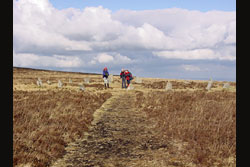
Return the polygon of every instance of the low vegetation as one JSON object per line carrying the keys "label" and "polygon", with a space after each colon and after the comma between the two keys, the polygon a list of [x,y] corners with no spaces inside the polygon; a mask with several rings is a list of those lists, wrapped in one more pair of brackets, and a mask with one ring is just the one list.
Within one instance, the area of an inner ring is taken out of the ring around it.
{"label": "low vegetation", "polygon": [[[127,91],[121,89],[121,80],[118,76],[114,76],[114,82],[110,84],[111,88],[106,90],[103,85],[103,81],[101,75],[96,75],[76,73],[49,71],[17,68],[13,68],[13,166],[24,167],[39,167],[50,166],[51,163],[62,157],[68,144],[82,138],[85,132],[88,131],[90,124],[93,120],[93,113],[102,106],[102,104],[114,94],[125,95]],[[215,81],[210,91],[205,90],[207,85],[207,81],[189,81],[171,80],[173,91],[165,91],[166,83],[170,80],[142,78],[142,83],[132,83],[135,89],[129,91],[136,98],[134,107],[132,111],[137,111],[153,123],[145,126],[153,127],[154,131],[152,138],[156,141],[162,141],[166,147],[168,158],[174,157],[172,166],[184,166],[182,162],[186,164],[190,162],[189,166],[205,167],[210,166],[236,166],[236,82],[230,82],[230,89],[222,89],[224,82]],[[90,84],[84,84],[86,90],[83,92],[79,90],[79,84],[84,82],[85,77],[90,77]],[[36,84],[37,78],[41,78],[43,82],[43,86],[39,88]],[[57,83],[60,79],[63,83],[63,88],[57,88]],[[47,79],[51,81],[51,86],[46,83]],[[168,159],[165,164],[169,164],[172,160]],[[164,162],[164,156],[158,158]],[[73,81],[69,84],[69,77]]]}
{"label": "low vegetation", "polygon": [[[137,104],[141,111],[147,113],[148,119],[152,119],[159,125],[154,128],[158,133],[158,138],[163,139],[166,141],[170,141],[174,140],[179,141],[179,146],[182,148],[180,152],[179,159],[184,158],[187,156],[192,159],[195,164],[203,166],[235,166],[236,164],[236,97],[235,93],[222,91],[213,92],[199,91],[159,92],[156,91],[145,94],[141,92],[137,92]],[[173,153],[177,153],[176,148],[171,150]]]}
{"label": "low vegetation", "polygon": [[19,164],[30,164],[37,167],[41,166],[49,166],[50,162],[62,156],[65,150],[65,146],[69,143],[75,141],[83,136],[84,132],[88,130],[88,126],[93,119],[93,113],[98,108],[111,96],[111,93],[105,93],[93,94],[86,92],[84,94],[81,92],[59,91],[34,91],[30,92],[24,91],[14,91],[13,94],[13,149],[13,165],[15,166]]}

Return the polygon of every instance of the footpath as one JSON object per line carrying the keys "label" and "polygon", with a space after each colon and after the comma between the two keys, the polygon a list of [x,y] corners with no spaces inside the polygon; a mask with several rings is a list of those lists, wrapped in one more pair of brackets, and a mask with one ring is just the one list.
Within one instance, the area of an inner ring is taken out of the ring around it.
{"label": "footpath", "polygon": [[104,103],[94,114],[94,119],[89,130],[82,139],[70,144],[66,148],[66,153],[63,158],[56,161],[51,167],[151,167],[158,166],[156,167],[166,166],[164,159],[168,156],[167,150],[168,145],[155,138],[153,128],[155,125],[146,118],[145,113],[141,112],[136,106],[136,98],[134,92],[126,91],[121,91],[121,92],[113,94],[113,96]]}

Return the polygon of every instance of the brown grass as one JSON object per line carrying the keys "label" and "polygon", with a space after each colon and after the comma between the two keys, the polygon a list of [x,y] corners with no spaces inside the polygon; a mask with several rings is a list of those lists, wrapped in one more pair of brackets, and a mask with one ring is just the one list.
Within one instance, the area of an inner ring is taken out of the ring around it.
{"label": "brown grass", "polygon": [[[236,101],[235,102],[236,96],[235,92],[230,92],[222,91],[218,92],[194,91],[165,92],[159,91],[155,91],[144,95],[140,92],[137,92],[137,106],[143,108],[140,110],[147,114],[148,118],[156,121],[158,125],[155,129],[158,133],[158,138],[168,141],[174,140],[179,141],[180,146],[184,148],[178,158],[188,155],[194,163],[200,166],[215,166],[219,165],[224,166],[235,166],[236,164]],[[176,148],[171,151],[176,153]]]}
{"label": "brown grass", "polygon": [[[173,80],[169,80],[172,84],[172,88],[175,89],[181,89],[185,90],[189,89],[193,89],[197,90],[198,89],[202,90],[206,90],[207,84],[208,86],[208,81],[183,81]],[[165,80],[165,81],[146,82],[141,84],[144,88],[159,89],[165,89],[166,85],[168,81]],[[218,89],[219,87],[221,90],[225,82],[221,81],[214,81],[212,85],[211,89]],[[229,82],[231,87],[235,89],[236,85],[236,83],[234,82]]]}
{"label": "brown grass", "polygon": [[[121,93],[121,81],[119,76],[114,76],[114,82],[110,85],[112,88],[108,90],[104,90],[103,81],[101,75],[96,75],[38,70],[13,68],[13,162],[13,166],[29,165],[38,167],[49,166],[51,162],[59,158],[64,154],[66,145],[81,138],[93,119],[93,113],[114,93]],[[164,91],[167,80],[143,78],[143,84],[136,84],[132,81],[135,87],[137,108],[158,125],[155,128],[156,134],[155,138],[171,142],[168,149],[169,153],[176,159],[172,162],[183,162],[188,159],[197,166],[236,166],[236,103],[235,82],[230,82],[231,88],[228,90],[221,89],[224,82],[214,82],[211,91],[206,91],[207,81],[192,81],[186,82],[178,80],[170,80],[173,86],[173,91],[168,92]],[[85,77],[91,77],[91,84],[84,84],[86,88],[85,92],[78,91],[79,87],[79,83],[83,83]],[[44,85],[41,89],[35,84],[38,77],[42,79]],[[57,88],[57,82],[59,79],[65,84],[62,89]],[[46,80],[51,80],[52,85],[47,85]],[[68,83],[70,77],[74,83]],[[173,163],[172,166],[178,166],[178,164]]]}
{"label": "brown grass", "polygon": [[13,138],[13,164],[14,166],[22,164],[32,164],[32,166],[49,166],[50,162],[62,156],[66,145],[71,142],[83,136],[84,132],[88,130],[88,126],[91,122],[93,118],[93,112],[102,105],[105,100],[111,96],[111,93],[106,93],[92,94],[87,92],[83,93],[81,92],[59,91],[13,91],[13,102],[14,106],[13,111],[13,131],[14,129]]}

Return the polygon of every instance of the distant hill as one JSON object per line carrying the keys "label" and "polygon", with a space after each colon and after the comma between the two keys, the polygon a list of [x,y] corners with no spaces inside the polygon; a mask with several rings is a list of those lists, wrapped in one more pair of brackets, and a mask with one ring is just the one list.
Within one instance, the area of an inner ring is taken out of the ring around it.
{"label": "distant hill", "polygon": [[[30,68],[22,67],[13,67],[13,69],[17,69],[21,70],[22,69],[27,70],[42,71],[49,71],[58,72],[69,73],[80,74],[95,75],[103,75],[100,73],[91,73],[77,72],[73,72],[65,71],[55,70],[41,69]],[[113,76],[117,76],[119,75],[115,75]]]}

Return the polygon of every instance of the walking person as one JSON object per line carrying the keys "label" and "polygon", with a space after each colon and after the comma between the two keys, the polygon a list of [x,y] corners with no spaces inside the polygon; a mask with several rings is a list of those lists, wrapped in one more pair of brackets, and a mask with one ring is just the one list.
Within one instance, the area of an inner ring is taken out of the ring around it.
{"label": "walking person", "polygon": [[132,74],[132,73],[127,70],[124,71],[126,72],[124,72],[127,83],[127,87],[129,87],[131,79],[132,80],[133,79]]}
{"label": "walking person", "polygon": [[103,77],[105,89],[108,88],[109,88],[109,82],[108,78],[109,74],[107,67],[106,66],[103,70]]}
{"label": "walking person", "polygon": [[122,88],[127,88],[126,84],[125,71],[126,70],[122,69],[120,75],[121,80],[122,78]]}

